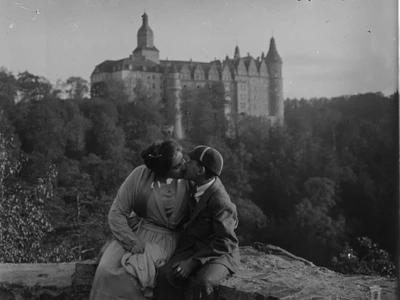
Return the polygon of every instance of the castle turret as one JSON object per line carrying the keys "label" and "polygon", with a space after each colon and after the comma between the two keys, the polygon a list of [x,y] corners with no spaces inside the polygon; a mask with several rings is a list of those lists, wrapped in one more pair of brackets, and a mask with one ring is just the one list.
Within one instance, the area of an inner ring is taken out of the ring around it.
{"label": "castle turret", "polygon": [[177,139],[184,139],[184,134],[182,126],[181,103],[181,85],[179,72],[176,68],[173,62],[171,66],[168,73],[167,85],[168,101],[173,105],[175,109],[174,120],[174,137]]}
{"label": "castle turret", "polygon": [[282,66],[283,62],[276,49],[275,39],[272,37],[270,41],[270,45],[268,53],[265,59],[268,70],[269,76],[269,114],[275,118],[272,118],[278,122],[278,123],[283,124],[284,116],[284,108],[283,89]]}
{"label": "castle turret", "polygon": [[278,53],[276,48],[275,39],[272,37],[270,41],[270,45],[268,53],[266,57],[266,61],[269,72],[269,75],[275,77],[281,77],[282,64],[282,60]]}
{"label": "castle turret", "polygon": [[240,53],[239,48],[237,45],[235,48],[234,55],[234,59],[239,59],[240,57]]}
{"label": "castle turret", "polygon": [[142,16],[142,25],[138,31],[137,36],[137,48],[133,51],[133,55],[135,59],[144,60],[149,60],[159,64],[159,53],[158,49],[154,45],[154,37],[153,32],[149,25],[148,15],[145,12]]}
{"label": "castle turret", "polygon": [[137,36],[137,43],[138,47],[154,47],[154,37],[152,29],[149,26],[148,21],[148,17],[146,13],[145,12],[142,16],[142,25],[138,31]]}

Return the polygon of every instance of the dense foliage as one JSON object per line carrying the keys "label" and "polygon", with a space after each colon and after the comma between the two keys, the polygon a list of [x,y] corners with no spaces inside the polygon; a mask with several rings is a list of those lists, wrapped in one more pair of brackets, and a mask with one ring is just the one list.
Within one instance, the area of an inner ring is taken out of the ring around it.
{"label": "dense foliage", "polygon": [[[397,120],[398,93],[388,96],[375,93],[325,99],[286,99],[285,104],[285,126],[271,126],[266,118],[231,115],[234,125],[227,123],[223,113],[224,105],[223,85],[217,84],[211,86],[183,92],[182,114],[186,135],[183,145],[188,148],[198,144],[207,144],[218,148],[226,160],[221,178],[238,209],[240,221],[238,233],[242,245],[258,241],[277,245],[316,263],[349,273],[394,275],[392,256],[396,253],[397,171],[398,167]],[[90,99],[86,98],[88,83],[80,77],[72,77],[54,87],[45,79],[26,72],[16,76],[2,69],[0,73],[0,172],[1,187],[0,212],[0,257],[3,262],[31,262],[68,261],[95,257],[109,232],[107,221],[108,210],[119,186],[132,169],[141,164],[140,151],[154,140],[169,137],[168,127],[173,109],[166,101],[157,102],[147,95],[144,82],[136,87],[134,102],[130,102],[117,83],[111,82]],[[361,243],[368,250],[355,250]]]}

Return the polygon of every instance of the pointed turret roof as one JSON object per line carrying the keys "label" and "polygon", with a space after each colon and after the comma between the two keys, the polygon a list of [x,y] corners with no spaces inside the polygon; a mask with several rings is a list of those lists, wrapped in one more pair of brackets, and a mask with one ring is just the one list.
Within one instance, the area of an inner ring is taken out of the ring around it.
{"label": "pointed turret roof", "polygon": [[139,30],[138,33],[149,33],[153,34],[153,32],[151,28],[149,27],[148,22],[148,16],[145,12],[141,17],[142,17],[142,25]]}
{"label": "pointed turret roof", "polygon": [[238,45],[236,45],[234,55],[234,59],[239,59],[240,57],[240,53]]}
{"label": "pointed turret roof", "polygon": [[272,37],[270,41],[270,45],[268,53],[266,57],[266,62],[269,63],[278,63],[282,64],[282,60],[277,51],[274,37]]}
{"label": "pointed turret roof", "polygon": [[154,46],[154,37],[153,32],[149,25],[148,16],[145,12],[141,17],[142,17],[142,25],[139,29],[137,35],[138,42],[137,44],[137,48],[145,48],[143,47],[149,48],[153,48]]}
{"label": "pointed turret roof", "polygon": [[176,67],[176,66],[172,61],[171,66],[170,70],[169,68],[169,73],[174,74],[179,73]]}

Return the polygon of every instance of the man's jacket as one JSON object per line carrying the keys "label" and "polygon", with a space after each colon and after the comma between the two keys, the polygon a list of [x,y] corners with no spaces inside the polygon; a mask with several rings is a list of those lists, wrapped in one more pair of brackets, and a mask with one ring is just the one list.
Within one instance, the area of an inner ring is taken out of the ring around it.
{"label": "man's jacket", "polygon": [[175,253],[187,250],[195,251],[191,258],[197,259],[203,264],[211,260],[214,263],[219,263],[224,265],[232,272],[236,272],[240,259],[238,244],[238,240],[234,231],[238,224],[238,220],[236,206],[231,201],[229,196],[219,178],[217,177],[214,183],[206,190],[197,203],[194,197],[190,197],[189,204],[191,211],[190,219],[186,227],[179,240]]}

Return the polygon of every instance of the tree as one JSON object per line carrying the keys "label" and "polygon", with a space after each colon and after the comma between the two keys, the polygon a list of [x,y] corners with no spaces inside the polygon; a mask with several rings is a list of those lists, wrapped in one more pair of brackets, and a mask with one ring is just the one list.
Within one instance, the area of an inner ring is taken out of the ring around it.
{"label": "tree", "polygon": [[41,241],[45,234],[53,229],[51,227],[44,210],[44,203],[51,199],[53,189],[51,181],[56,175],[53,170],[38,180],[36,184],[32,185],[24,184],[23,182],[15,180],[15,176],[19,173],[21,166],[21,161],[12,159],[10,149],[16,147],[12,139],[6,139],[4,134],[0,133],[0,241],[0,256],[1,262],[15,263],[30,262],[44,262],[45,256],[41,250]]}
{"label": "tree", "polygon": [[124,148],[125,142],[125,136],[123,130],[119,127],[117,127],[116,123],[105,113],[98,114],[100,115],[93,116],[92,120],[93,124],[91,130],[92,135],[93,139],[91,144],[87,145],[89,146],[88,151],[97,155],[105,160],[116,156],[120,156]]}
{"label": "tree", "polygon": [[84,79],[80,77],[74,76],[72,76],[67,79],[65,83],[66,87],[66,91],[68,95],[69,99],[80,100],[88,97],[89,87],[89,83]]}
{"label": "tree", "polygon": [[92,84],[90,88],[90,94],[91,98],[104,98],[105,96],[106,86],[105,82],[95,82],[97,83]]}
{"label": "tree", "polygon": [[244,245],[249,244],[256,241],[257,234],[266,230],[266,226],[268,225],[268,219],[260,208],[254,203],[249,199],[243,199],[237,196],[233,196],[231,200],[236,204],[237,208],[239,223],[236,232],[238,236],[240,245]]}
{"label": "tree", "polygon": [[79,110],[79,106],[72,102],[66,102],[66,107],[67,115],[64,121],[66,132],[66,142],[64,155],[70,158],[79,160],[86,152],[86,136],[89,130],[91,125],[90,120],[84,117],[83,113]]}
{"label": "tree", "polygon": [[300,243],[298,251],[305,257],[310,259],[317,263],[322,264],[327,262],[335,254],[341,249],[341,244],[344,239],[345,223],[345,219],[339,214],[335,213],[334,209],[338,200],[335,189],[335,183],[331,180],[324,178],[310,178],[304,184],[304,191],[303,198],[299,204],[295,206],[296,212],[292,224],[295,231],[295,240]]}
{"label": "tree", "polygon": [[20,74],[19,72],[17,81],[18,89],[21,93],[21,101],[24,102],[35,100],[35,101],[42,100],[51,95],[52,87],[50,83],[46,78],[34,75],[26,71]]}
{"label": "tree", "polygon": [[222,138],[226,136],[227,127],[225,115],[225,94],[223,85],[219,83],[203,87],[195,90],[185,91],[182,96],[182,103],[181,110],[183,118],[182,121],[186,130],[188,138],[192,141],[199,144],[207,144],[214,137],[220,137]]}
{"label": "tree", "polygon": [[94,98],[98,97],[99,98],[106,99],[112,102],[117,106],[122,104],[128,102],[129,96],[126,89],[124,82],[118,80],[112,79],[108,79],[103,82],[99,82],[94,84],[91,88],[91,97]]}
{"label": "tree", "polygon": [[154,96],[149,95],[147,87],[139,80],[137,83],[134,91],[135,97],[132,102],[126,103],[119,108],[120,113],[119,124],[125,133],[126,137],[126,147],[133,151],[132,162],[134,165],[141,161],[140,155],[141,151],[156,140],[161,139],[163,135],[162,129],[167,121],[165,117],[161,115],[162,105],[156,101]]}
{"label": "tree", "polygon": [[104,241],[107,224],[107,212],[109,208],[110,202],[99,201],[91,177],[86,173],[82,171],[79,161],[66,159],[57,166],[60,171],[57,180],[57,187],[54,192],[54,196],[52,201],[46,205],[46,211],[52,216],[49,220],[53,227],[53,231],[47,234],[43,240],[42,244],[43,248],[47,250],[49,261],[56,262],[75,261],[93,257],[98,252],[99,248]]}
{"label": "tree", "polygon": [[44,101],[28,103],[19,103],[12,112],[12,119],[21,141],[21,146],[25,153],[31,153],[36,152],[42,154],[50,160],[54,160],[61,156],[63,156],[66,142],[66,133],[64,121],[64,106],[56,100],[48,100]]}
{"label": "tree", "polygon": [[13,74],[6,69],[2,67],[0,69],[0,109],[4,109],[6,110],[14,105],[16,96],[17,96],[17,81]]}

